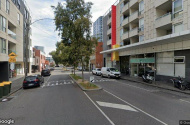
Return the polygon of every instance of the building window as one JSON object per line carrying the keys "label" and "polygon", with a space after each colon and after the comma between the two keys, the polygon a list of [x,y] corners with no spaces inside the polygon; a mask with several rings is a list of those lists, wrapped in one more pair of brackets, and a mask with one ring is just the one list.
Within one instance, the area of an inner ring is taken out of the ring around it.
{"label": "building window", "polygon": [[144,35],[140,35],[142,36],[139,36],[139,42],[145,41],[144,40]]}
{"label": "building window", "polygon": [[144,31],[144,18],[141,18],[139,21],[139,31]]}
{"label": "building window", "polygon": [[142,15],[140,14],[144,13],[144,1],[141,1],[139,4],[139,14]]}
{"label": "building window", "polygon": [[21,14],[17,13],[17,19],[19,25],[20,23],[20,15]]}
{"label": "building window", "polygon": [[10,2],[7,0],[6,1],[6,11],[9,15],[10,11]]}
{"label": "building window", "polygon": [[174,63],[185,63],[185,57],[183,56],[178,56],[174,57]]}
{"label": "building window", "polygon": [[183,23],[179,23],[174,25],[173,26],[173,33],[176,33],[184,31],[183,30]]}
{"label": "building window", "polygon": [[0,38],[0,47],[1,51],[0,52],[6,54],[6,40],[2,38]]}
{"label": "building window", "polygon": [[4,31],[5,33],[6,31],[6,19],[2,16],[0,14],[0,30]]}
{"label": "building window", "polygon": [[183,0],[175,0],[173,3],[173,14],[174,18],[178,17],[181,11],[183,11]]}

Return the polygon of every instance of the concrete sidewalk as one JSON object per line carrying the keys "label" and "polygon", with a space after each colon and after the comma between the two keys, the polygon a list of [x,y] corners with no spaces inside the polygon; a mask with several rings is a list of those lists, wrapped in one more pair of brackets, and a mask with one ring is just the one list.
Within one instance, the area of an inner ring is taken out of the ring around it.
{"label": "concrete sidewalk", "polygon": [[121,78],[122,79],[130,81],[136,82],[147,85],[155,87],[164,89],[172,91],[181,92],[181,93],[190,94],[190,90],[187,90],[183,91],[179,89],[174,87],[172,83],[169,83],[161,81],[156,81],[156,82],[151,84],[144,82],[143,82],[142,78],[138,77],[132,77],[124,75],[122,75]]}

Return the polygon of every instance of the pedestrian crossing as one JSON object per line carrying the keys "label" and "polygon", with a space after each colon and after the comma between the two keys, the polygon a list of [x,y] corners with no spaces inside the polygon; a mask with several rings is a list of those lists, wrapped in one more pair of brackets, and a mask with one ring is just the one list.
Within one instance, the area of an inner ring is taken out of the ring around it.
{"label": "pedestrian crossing", "polygon": [[74,81],[72,80],[61,80],[57,81],[51,81],[45,82],[42,86],[42,88],[47,87],[51,87],[63,85],[69,85],[74,83]]}

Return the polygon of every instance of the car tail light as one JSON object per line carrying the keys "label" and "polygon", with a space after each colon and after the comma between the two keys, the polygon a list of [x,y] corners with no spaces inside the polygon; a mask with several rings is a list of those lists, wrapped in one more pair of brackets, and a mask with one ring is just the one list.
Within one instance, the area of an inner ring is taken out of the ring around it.
{"label": "car tail light", "polygon": [[35,82],[39,81],[39,79],[35,79]]}
{"label": "car tail light", "polygon": [[23,81],[23,83],[27,83],[27,81]]}

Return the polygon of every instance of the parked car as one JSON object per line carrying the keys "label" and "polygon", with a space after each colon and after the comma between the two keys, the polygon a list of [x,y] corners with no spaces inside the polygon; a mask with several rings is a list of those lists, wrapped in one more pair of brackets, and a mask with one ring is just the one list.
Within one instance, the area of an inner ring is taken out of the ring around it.
{"label": "parked car", "polygon": [[[82,71],[82,67],[80,67],[76,68],[80,71]],[[83,71],[85,71],[85,68],[83,66]]]}
{"label": "parked car", "polygon": [[116,78],[120,78],[121,74],[118,69],[115,68],[103,67],[101,69],[101,76],[104,77],[113,78],[111,77]]}
{"label": "parked car", "polygon": [[59,65],[54,66],[57,67],[59,67]]}
{"label": "parked car", "polygon": [[100,68],[96,68],[92,70],[92,74],[101,75],[101,69]]}
{"label": "parked car", "polygon": [[40,75],[32,75],[34,76],[29,76],[25,77],[24,81],[23,82],[23,89],[25,89],[31,87],[40,87],[41,84],[44,83],[44,78]]}
{"label": "parked car", "polygon": [[54,67],[50,67],[50,71],[53,71],[54,69]]}
{"label": "parked car", "polygon": [[50,75],[50,70],[48,69],[43,70],[41,72],[41,76],[50,76],[51,74]]}

